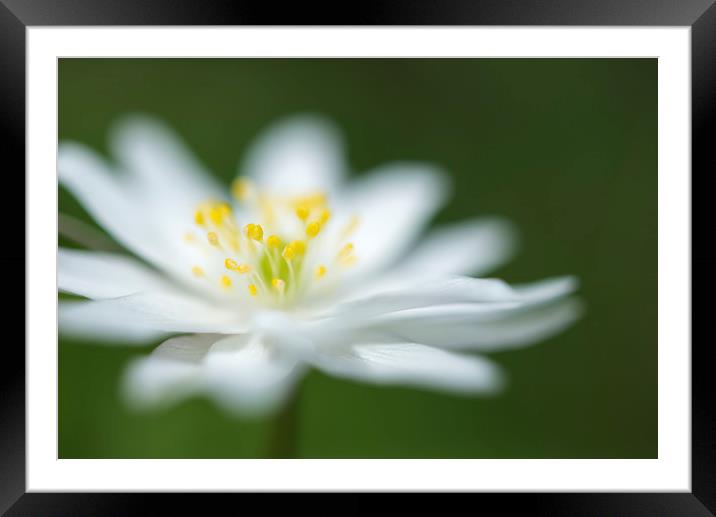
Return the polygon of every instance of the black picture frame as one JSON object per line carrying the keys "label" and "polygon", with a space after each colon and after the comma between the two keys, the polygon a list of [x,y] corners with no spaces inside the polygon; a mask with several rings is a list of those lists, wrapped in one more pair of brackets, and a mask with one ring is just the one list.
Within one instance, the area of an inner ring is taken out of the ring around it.
{"label": "black picture frame", "polygon": [[[22,204],[24,187],[19,171],[25,169],[25,30],[32,26],[110,25],[522,25],[691,26],[692,47],[692,168],[704,176],[716,172],[716,159],[712,149],[716,110],[716,5],[713,0],[493,0],[454,0],[442,2],[427,0],[392,0],[337,3],[332,6],[304,3],[294,5],[223,0],[204,1],[198,0],[0,0],[0,129],[3,145],[5,178],[16,181],[16,189],[4,184],[11,198]],[[692,493],[551,494],[474,494],[480,504],[498,505],[501,513],[519,511],[535,515],[716,515],[716,428],[715,377],[710,371],[712,362],[706,360],[711,343],[692,341]],[[150,502],[160,502],[165,514],[180,504],[184,511],[198,503],[196,497],[140,494],[91,494],[25,493],[25,355],[19,338],[5,341],[0,366],[0,513],[7,511],[7,515],[135,515],[153,512]],[[25,265],[24,247],[13,246],[0,254],[1,269],[20,293],[21,270],[31,276]],[[5,311],[8,328],[19,327],[25,304],[11,303]],[[370,511],[374,504],[353,498],[342,510]],[[25,242],[24,227],[14,224],[13,242]],[[250,500],[248,494],[222,495]],[[24,207],[11,207],[14,214],[24,213]]]}

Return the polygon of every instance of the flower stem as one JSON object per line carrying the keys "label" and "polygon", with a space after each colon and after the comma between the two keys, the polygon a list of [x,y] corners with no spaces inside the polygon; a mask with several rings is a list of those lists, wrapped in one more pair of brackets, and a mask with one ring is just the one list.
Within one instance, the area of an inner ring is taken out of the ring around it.
{"label": "flower stem", "polygon": [[268,440],[267,457],[276,459],[281,458],[294,458],[296,454],[298,425],[298,411],[299,389],[294,389],[280,411],[275,417],[270,427]]}

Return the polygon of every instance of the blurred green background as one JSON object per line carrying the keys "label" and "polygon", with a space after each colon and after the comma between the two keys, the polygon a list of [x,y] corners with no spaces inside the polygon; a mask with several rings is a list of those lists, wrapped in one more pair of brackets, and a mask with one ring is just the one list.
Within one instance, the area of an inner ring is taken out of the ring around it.
{"label": "blurred green background", "polygon": [[[282,116],[305,112],[327,115],[345,131],[352,168],[358,172],[390,160],[409,159],[439,163],[452,173],[456,189],[452,202],[436,217],[439,223],[482,214],[501,214],[513,220],[521,231],[521,250],[512,262],[493,274],[512,282],[525,282],[564,273],[580,276],[587,314],[560,336],[527,349],[491,354],[510,375],[510,389],[496,398],[465,398],[412,389],[375,387],[332,378],[313,371],[304,381],[300,395],[297,456],[311,458],[652,458],[657,456],[657,63],[656,59],[142,59],[61,59],[59,65],[59,139],[78,139],[106,153],[106,133],[113,120],[131,111],[157,115],[175,128],[197,155],[227,183],[235,176],[238,159],[256,134]],[[127,411],[119,398],[118,381],[128,359],[150,352],[152,347],[109,347],[61,340],[59,347],[59,453],[61,458],[220,458],[261,457],[265,452],[271,420],[238,420],[227,417],[202,398],[159,413],[135,414]],[[59,211],[87,219],[80,206],[61,189]]]}

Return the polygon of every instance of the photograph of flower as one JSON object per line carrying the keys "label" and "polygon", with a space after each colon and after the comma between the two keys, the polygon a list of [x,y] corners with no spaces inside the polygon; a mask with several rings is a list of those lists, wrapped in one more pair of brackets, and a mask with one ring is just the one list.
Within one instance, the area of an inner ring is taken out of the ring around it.
{"label": "photograph of flower", "polygon": [[653,458],[657,457],[657,61],[653,59],[59,59],[58,195],[59,453],[61,458]]}

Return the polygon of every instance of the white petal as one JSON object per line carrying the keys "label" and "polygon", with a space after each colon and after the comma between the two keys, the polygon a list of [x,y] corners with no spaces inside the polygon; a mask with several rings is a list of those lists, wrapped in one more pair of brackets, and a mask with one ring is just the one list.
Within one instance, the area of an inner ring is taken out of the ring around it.
{"label": "white petal", "polygon": [[334,312],[337,317],[363,319],[374,316],[380,316],[390,312],[437,305],[475,303],[492,304],[494,309],[499,309],[533,303],[543,303],[566,295],[576,290],[577,284],[575,277],[562,277],[544,280],[523,286],[511,287],[503,281],[495,279],[479,279],[467,277],[457,277],[453,278],[429,281],[411,287],[389,291],[339,305]]}
{"label": "white petal", "polygon": [[318,118],[307,116],[298,116],[273,125],[254,142],[249,149],[240,169],[242,173],[248,175],[259,187],[275,194],[292,195],[316,192],[332,192],[345,175],[345,167],[342,141],[336,130],[327,122]]}
{"label": "white petal", "polygon": [[120,339],[125,328],[129,338],[140,332],[168,333],[177,332],[237,333],[247,330],[245,315],[178,292],[146,292],[118,298],[86,301],[67,301],[59,303],[59,326],[62,333],[81,338],[87,330],[87,338],[101,338],[104,332],[107,339]]}
{"label": "white petal", "polygon": [[482,357],[461,355],[434,348],[412,343],[392,343],[390,344],[364,344],[335,349],[316,355],[313,361],[316,367],[329,374],[360,381],[382,384],[400,384],[419,387],[425,387],[453,392],[474,393],[487,393],[499,390],[504,384],[501,372],[495,364]]}
{"label": "white petal", "polygon": [[351,268],[359,273],[385,266],[397,259],[416,238],[430,219],[446,200],[448,189],[445,177],[437,168],[422,164],[401,163],[382,167],[353,182],[337,199],[337,210],[343,219],[335,222],[334,227],[342,229],[353,216],[357,216],[359,221],[355,230],[348,238],[354,245],[357,264]]}
{"label": "white petal", "polygon": [[437,228],[429,233],[412,252],[389,273],[402,278],[409,277],[428,278],[455,275],[469,275],[480,276],[506,262],[514,253],[516,242],[516,232],[512,224],[503,219],[483,217]]}
{"label": "white petal", "polygon": [[166,260],[164,242],[165,236],[157,225],[147,223],[152,220],[147,213],[147,208],[142,200],[135,195],[128,182],[128,178],[112,170],[102,158],[85,146],[69,143],[63,143],[59,145],[58,162],[59,180],[78,200],[97,222],[105,228],[116,240],[141,256],[155,263]]}
{"label": "white petal", "polygon": [[189,396],[200,394],[208,395],[223,408],[238,414],[260,414],[274,409],[286,400],[302,371],[293,360],[277,354],[254,336],[244,335],[219,338],[215,335],[205,334],[170,339],[159,347],[148,357],[134,362],[127,371],[125,383],[125,392],[135,407],[144,408],[169,405]]}
{"label": "white petal", "polygon": [[530,345],[549,338],[563,331],[578,319],[583,312],[581,303],[574,299],[568,299],[557,303],[526,308],[495,310],[487,310],[479,305],[449,305],[409,310],[390,314],[386,318],[372,324],[370,330],[383,335],[385,340],[404,339],[428,345],[456,349],[491,351],[510,349]]}
{"label": "white petal", "polygon": [[174,187],[171,183],[166,186],[167,193],[151,195],[153,191],[146,187],[133,173],[121,173],[111,170],[101,157],[86,147],[76,144],[64,143],[60,145],[58,163],[60,181],[73,193],[98,223],[104,227],[116,240],[159,269],[168,273],[185,285],[197,289],[203,289],[211,296],[211,291],[203,284],[197,283],[190,272],[194,265],[203,264],[205,257],[200,247],[188,244],[185,240],[186,231],[192,228],[194,212],[190,209],[176,211],[180,203],[172,204]]}
{"label": "white petal", "polygon": [[257,336],[238,335],[224,338],[212,346],[204,361],[204,366],[206,388],[220,405],[228,410],[243,413],[263,413],[274,409],[285,401],[303,371],[294,359],[282,353],[277,349],[266,344]]}
{"label": "white petal", "polygon": [[441,226],[432,231],[411,251],[403,258],[373,279],[362,278],[348,286],[337,297],[346,300],[366,297],[387,291],[407,288],[415,284],[416,277],[423,281],[459,275],[469,275],[478,276],[498,267],[512,256],[516,247],[516,231],[511,223],[498,217],[482,217],[477,219]]}
{"label": "white petal", "polygon": [[155,342],[168,336],[170,333],[136,321],[126,317],[113,318],[111,311],[99,311],[90,306],[86,307],[78,305],[85,302],[60,302],[58,314],[60,333],[63,337],[96,343],[125,345],[129,344],[140,346]]}
{"label": "white petal", "polygon": [[202,373],[201,362],[212,344],[222,337],[214,334],[198,334],[172,338],[164,342],[147,357],[133,361],[126,370],[123,385],[125,395],[129,403],[138,409],[170,405],[199,392],[202,387]]}
{"label": "white petal", "polygon": [[155,272],[135,259],[115,253],[86,251],[63,248],[59,248],[58,253],[58,287],[62,291],[90,298],[110,298],[123,296],[142,291],[166,288],[166,282]]}
{"label": "white petal", "polygon": [[156,205],[158,217],[163,214],[169,218],[183,217],[189,220],[197,203],[212,199],[220,199],[226,193],[171,130],[155,119],[145,116],[135,115],[124,119],[114,126],[110,135],[110,146],[116,159],[131,176],[136,190]]}
{"label": "white petal", "polygon": [[204,359],[214,343],[226,337],[221,334],[204,333],[184,336],[180,336],[169,339],[153,350],[152,357],[159,359],[169,359],[197,364],[201,363]]}

